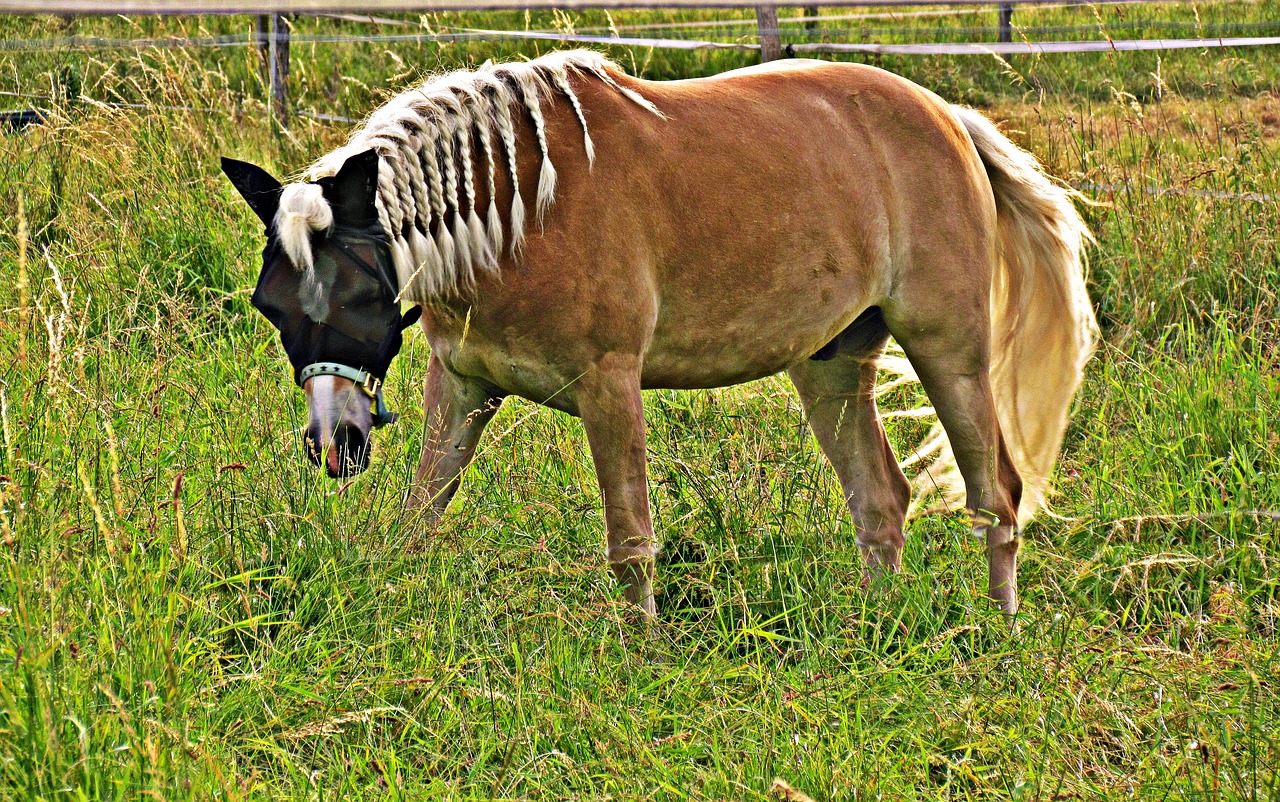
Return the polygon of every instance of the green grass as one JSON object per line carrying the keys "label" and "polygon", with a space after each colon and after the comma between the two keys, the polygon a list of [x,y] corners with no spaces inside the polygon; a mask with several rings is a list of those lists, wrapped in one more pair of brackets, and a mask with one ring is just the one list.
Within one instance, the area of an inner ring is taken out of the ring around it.
{"label": "green grass", "polygon": [[[0,663],[0,799],[764,798],[775,776],[818,799],[1277,799],[1280,619],[1280,259],[1277,62],[1267,50],[978,59],[883,59],[948,98],[986,105],[1060,176],[1094,189],[1092,289],[1107,340],[1089,369],[1065,448],[1052,512],[1029,527],[1022,564],[1023,622],[1012,634],[986,600],[982,550],[957,515],[914,520],[901,574],[874,591],[860,590],[861,563],[836,485],[783,378],[709,393],[653,393],[647,398],[652,499],[660,538],[659,622],[648,637],[632,624],[604,563],[601,504],[579,422],[524,402],[509,403],[494,422],[443,525],[429,529],[402,510],[420,440],[420,381],[428,357],[421,336],[412,336],[389,382],[402,424],[379,433],[370,474],[343,485],[322,479],[302,460],[297,433],[305,414],[270,327],[246,302],[259,263],[260,227],[217,171],[217,156],[231,154],[288,174],[343,140],[344,126],[299,118],[285,134],[267,123],[256,66],[247,50],[58,51],[0,54],[0,88],[54,110],[48,123],[0,140]],[[357,116],[424,70],[514,54],[508,45],[303,46],[294,50],[298,108]],[[1266,23],[1276,4],[1098,8],[1103,22]],[[76,19],[76,33],[121,36],[248,30],[245,19]],[[750,62],[750,55],[612,51],[653,78],[701,75]],[[0,19],[4,40],[63,35],[61,18]],[[435,25],[544,27],[552,18],[489,15],[431,19]],[[973,21],[929,19],[898,38],[934,41]],[[1078,24],[1093,11],[1016,12],[1045,26]],[[360,31],[359,26],[302,20],[299,29]],[[649,12],[613,15],[619,24],[678,16]],[[896,420],[890,436],[902,444],[917,432]],[[145,110],[104,107],[103,100],[151,103]]]}

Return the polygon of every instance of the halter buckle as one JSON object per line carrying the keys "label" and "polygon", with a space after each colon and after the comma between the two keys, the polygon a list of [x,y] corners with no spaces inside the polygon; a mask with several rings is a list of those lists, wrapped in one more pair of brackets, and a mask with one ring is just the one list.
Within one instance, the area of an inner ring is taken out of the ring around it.
{"label": "halter buckle", "polygon": [[381,390],[381,380],[376,377],[371,373],[365,372],[364,380],[357,384],[365,394],[371,398],[377,398]]}

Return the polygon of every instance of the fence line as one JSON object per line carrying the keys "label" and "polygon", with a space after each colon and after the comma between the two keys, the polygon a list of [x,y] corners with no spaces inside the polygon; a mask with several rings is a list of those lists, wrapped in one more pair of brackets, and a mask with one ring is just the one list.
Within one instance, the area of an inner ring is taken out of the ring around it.
{"label": "fence line", "polygon": [[[1272,46],[1280,44],[1280,37],[1205,37],[1174,39],[1112,39],[1102,30],[1105,39],[1077,41],[1030,41],[1022,30],[1022,41],[1012,42],[1009,14],[1012,4],[1004,0],[992,7],[819,16],[777,17],[777,6],[792,4],[790,0],[768,0],[770,5],[756,7],[757,43],[618,35],[621,30],[668,30],[679,27],[749,26],[751,19],[703,21],[586,29],[600,34],[577,31],[461,29],[438,33],[425,30],[402,34],[294,34],[284,15],[258,13],[254,36],[232,35],[185,38],[119,39],[95,37],[0,41],[0,53],[83,48],[235,47],[256,46],[263,52],[273,111],[281,125],[287,120],[290,106],[287,91],[290,43],[321,44],[354,43],[374,44],[511,40],[539,41],[681,50],[715,50],[758,51],[765,61],[785,55],[824,53],[862,53],[880,55],[1001,55],[1147,51]],[[998,42],[909,43],[899,44],[824,42],[794,42],[782,47],[780,39],[782,24],[811,24],[822,20],[861,19],[987,13],[999,11]],[[349,6],[357,0],[313,0],[292,3],[288,0],[259,0],[261,6],[320,7]],[[1126,5],[1143,0],[1100,0],[1096,4],[1078,0],[1030,5],[1023,1],[1027,10],[1077,6]],[[404,27],[420,27],[411,22],[358,14],[321,14],[346,20]],[[837,0],[836,5],[920,6],[933,4],[932,0]],[[359,0],[366,9],[425,8],[422,4],[396,4],[386,0]],[[134,2],[151,3],[155,8],[174,6],[177,0],[116,0],[115,8]],[[36,7],[51,0],[0,0],[0,13],[13,4]],[[663,0],[659,5],[679,7],[690,5],[686,0]],[[65,0],[57,7],[62,11],[75,6],[78,0]],[[98,0],[81,0],[104,10],[108,5]],[[529,0],[525,6],[537,7],[541,0]],[[1097,26],[1084,26],[1081,31],[1097,31]],[[466,3],[472,0],[442,0],[451,3]],[[630,0],[618,0],[619,4],[636,5]],[[957,0],[967,5],[981,0]],[[1066,34],[1070,28],[1052,31]]]}
{"label": "fence line", "polygon": [[[218,113],[226,110],[209,107],[192,107],[179,105],[114,101],[104,101],[82,96],[76,99],[91,105],[116,109],[129,109],[179,111],[205,113]],[[48,111],[40,109],[0,112],[0,121],[13,128],[21,128],[34,124],[44,122],[48,116]],[[297,116],[329,122],[337,122],[353,124],[361,120],[340,115],[306,111],[298,111]],[[31,100],[54,101],[59,99],[49,95],[38,95],[0,90],[0,96],[4,96]]]}
{"label": "fence line", "polygon": [[[999,6],[987,6],[975,8],[937,9],[919,11],[778,17],[778,25],[810,25],[817,22],[852,20],[889,19],[968,15],[999,12]],[[757,18],[744,18],[722,20],[698,20],[679,22],[580,27],[573,28],[576,33],[601,33],[650,30],[675,30],[709,28],[755,27],[758,23]],[[1091,4],[1080,0],[1067,0],[1066,2],[1047,3],[1020,6],[1022,11],[1126,5],[1181,5],[1186,0],[1100,0]],[[422,24],[404,20],[353,13],[328,13],[315,16],[353,22],[360,22],[391,26],[420,28]],[[457,26],[457,30],[475,30]],[[1090,30],[1098,29],[1095,24]]]}
{"label": "fence line", "polygon": [[[380,44],[384,43],[484,41],[508,39],[595,43],[663,48],[688,49],[726,48],[731,49],[759,49],[755,44],[713,42],[697,40],[667,39],[566,34],[552,31],[512,31],[481,29],[469,29],[456,33],[373,34],[365,35],[289,35],[288,40],[295,44],[336,44],[347,43]],[[200,47],[233,47],[262,46],[264,37],[233,34],[205,37],[183,38],[120,39],[101,37],[73,37],[27,40],[0,41],[0,51],[23,52],[57,49],[130,49]],[[271,35],[264,39],[271,42]]]}
{"label": "fence line", "polygon": [[[1080,53],[1114,51],[1139,51],[1273,46],[1280,43],[1280,37],[1219,37],[1172,39],[1111,39],[1068,41],[977,42],[884,44],[874,43],[793,43],[786,46],[793,53],[830,53],[853,52],[904,55],[960,55]],[[760,49],[755,43],[585,34],[540,30],[524,31],[465,28],[449,33],[362,34],[293,34],[278,40],[299,44],[387,44],[413,42],[455,42],[501,40],[524,40],[648,47],[663,49],[698,50],[725,49],[751,51]],[[206,37],[122,39],[99,37],[77,37],[0,41],[0,51],[20,52],[74,49],[135,49],[189,47],[234,47],[261,46],[273,38],[269,36],[232,34]],[[1075,29],[1052,29],[1058,32],[1098,30],[1095,26],[1082,26]]]}
{"label": "fence line", "polygon": [[[905,12],[881,12],[873,13],[779,17],[778,24],[798,24],[809,25],[816,22],[869,19],[890,19],[965,15],[998,12],[999,6],[985,6],[980,8],[939,9]],[[660,23],[643,25],[615,26],[616,30],[669,29],[713,27],[726,27],[752,24],[755,20],[744,18],[739,20],[709,21],[694,21],[683,23]],[[1097,3],[1069,2],[1028,5],[1022,5],[1021,11],[1058,8],[1141,4],[1159,4],[1180,3],[1184,0],[1103,0]]]}
{"label": "fence line", "polygon": [[1238,38],[1154,39],[1033,42],[902,44],[823,43],[801,43],[788,46],[788,52],[825,53],[857,52],[888,55],[1004,55],[1103,52],[1113,51],[1126,52],[1189,49],[1206,49],[1236,47],[1260,47],[1280,45],[1280,37],[1236,37]]}
{"label": "fence line", "polygon": [[1076,182],[1071,185],[1077,190],[1112,193],[1127,193],[1135,190],[1143,194],[1157,196],[1176,196],[1197,197],[1218,200],[1233,200],[1264,203],[1280,202],[1280,196],[1254,192],[1231,192],[1215,190],[1202,190],[1186,188],[1172,188],[1153,185],[1115,184],[1103,184],[1092,182]]}
{"label": "fence line", "polygon": [[[45,13],[107,15],[188,14],[234,15],[349,13],[354,5],[373,12],[426,12],[516,10],[668,8],[743,8],[743,0],[433,0],[252,0],[0,0],[0,14],[32,14]],[[821,6],[894,6],[913,7],[937,5],[970,5],[987,4],[991,0],[825,0]],[[812,7],[815,0],[769,0],[771,7]],[[1009,4],[1031,2],[1035,0],[1008,0]]]}
{"label": "fence line", "polygon": [[[1279,22],[1231,23],[1210,26],[1188,22],[1123,22],[1107,25],[1109,31],[1141,28],[1144,32],[1150,30],[1181,32],[1195,32],[1198,39],[1217,39],[1242,35],[1253,32],[1273,32],[1280,27]],[[903,26],[889,27],[825,28],[801,32],[778,30],[794,40],[813,40],[836,36],[892,36],[918,33],[919,29]],[[1099,34],[1099,26],[1095,23],[1088,25],[1034,26],[1018,26],[1018,32],[1024,40],[1040,37],[1075,34]],[[998,27],[988,25],[951,27],[927,32],[952,36],[981,36],[998,32]],[[570,32],[550,30],[520,31],[521,34],[551,35],[564,34],[586,36],[609,30],[597,28],[575,28]],[[486,30],[450,26],[447,30],[488,35]],[[631,30],[626,28],[617,28],[620,32]],[[1115,39],[1114,35],[1105,33]]]}

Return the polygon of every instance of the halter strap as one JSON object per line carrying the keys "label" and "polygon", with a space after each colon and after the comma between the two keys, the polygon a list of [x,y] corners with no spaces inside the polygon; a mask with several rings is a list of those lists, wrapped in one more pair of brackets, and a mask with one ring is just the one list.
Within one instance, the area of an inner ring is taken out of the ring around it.
{"label": "halter strap", "polygon": [[376,404],[372,422],[375,428],[394,423],[399,416],[387,407],[384,400],[382,381],[368,371],[333,362],[319,362],[308,365],[300,371],[298,383],[300,387],[312,377],[325,375],[336,376],[350,380]]}

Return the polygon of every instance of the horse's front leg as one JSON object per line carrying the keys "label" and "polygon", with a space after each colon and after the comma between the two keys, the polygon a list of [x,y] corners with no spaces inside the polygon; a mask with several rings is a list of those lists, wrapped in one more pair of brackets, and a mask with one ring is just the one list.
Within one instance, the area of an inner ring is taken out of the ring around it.
{"label": "horse's front leg", "polygon": [[646,436],[641,394],[639,357],[609,353],[576,382],[573,390],[579,413],[585,427],[598,479],[604,498],[608,545],[607,556],[611,567],[623,588],[624,597],[642,610],[646,618],[652,618],[656,612],[653,589],[655,547],[648,495],[646,464]]}
{"label": "horse's front leg", "polygon": [[451,373],[436,356],[432,355],[429,360],[424,403],[425,427],[420,465],[416,473],[410,498],[411,506],[425,511],[430,519],[437,520],[459,487],[461,474],[472,459],[481,434],[502,403],[503,396],[482,384]]}

